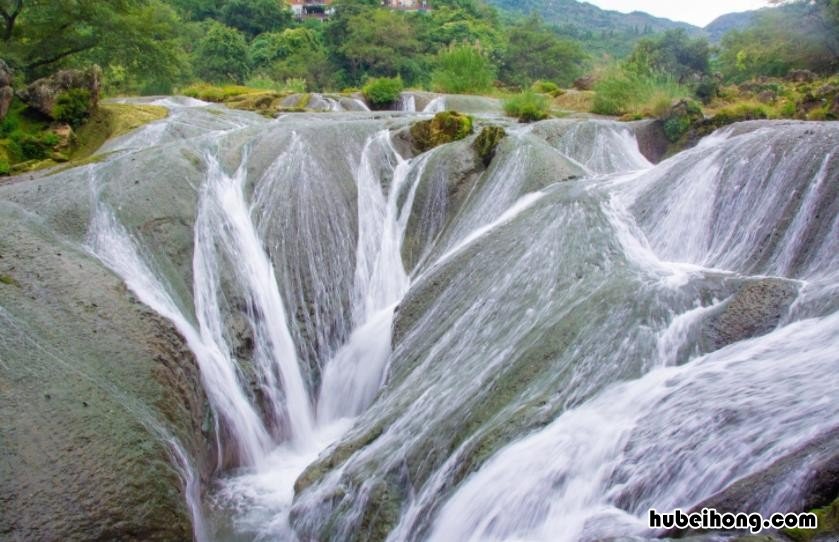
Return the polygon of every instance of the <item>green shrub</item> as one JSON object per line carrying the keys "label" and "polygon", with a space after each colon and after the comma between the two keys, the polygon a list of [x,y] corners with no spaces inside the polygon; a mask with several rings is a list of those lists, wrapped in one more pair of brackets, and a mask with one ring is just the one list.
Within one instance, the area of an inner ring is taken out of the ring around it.
{"label": "green shrub", "polygon": [[20,129],[20,121],[18,117],[10,114],[0,122],[0,137],[5,137],[14,132]]}
{"label": "green shrub", "polygon": [[537,93],[551,95],[549,96],[556,97],[561,96],[564,92],[558,85],[552,82],[548,81],[535,81],[530,89]]}
{"label": "green shrub", "polygon": [[76,88],[70,89],[58,95],[52,111],[52,116],[58,121],[67,123],[74,127],[78,127],[89,117],[91,110],[91,94],[89,90],[85,89]]}
{"label": "green shrub", "polygon": [[548,117],[549,113],[549,102],[543,95],[537,94],[529,90],[518,95],[511,97],[503,103],[504,110],[507,115],[516,118],[521,122],[530,122],[542,120]]}
{"label": "green shrub", "polygon": [[52,132],[43,132],[36,134],[29,134],[18,131],[10,135],[10,139],[12,143],[11,149],[22,160],[45,159],[55,146],[59,143],[60,139],[57,135]]}
{"label": "green shrub", "polygon": [[306,79],[302,78],[287,78],[281,91],[293,93],[305,93],[307,89],[307,84]]}
{"label": "green shrub", "polygon": [[0,160],[0,176],[4,176],[9,175],[10,171],[10,165],[8,161],[4,160]]}
{"label": "green shrub", "polygon": [[435,68],[431,76],[433,89],[438,92],[461,94],[468,93],[479,93],[490,89],[495,77],[495,69],[487,58],[475,47],[467,45],[461,45],[440,51],[435,61]]}
{"label": "green shrub", "polygon": [[399,97],[404,87],[401,77],[391,78],[386,77],[369,79],[364,86],[362,91],[365,97],[374,108],[380,108],[385,107],[395,102]]}
{"label": "green shrub", "polygon": [[691,92],[687,87],[680,85],[666,75],[640,75],[617,68],[613,68],[599,80],[595,87],[595,94],[592,111],[599,114],[610,115],[641,114],[654,116],[659,113],[663,104],[669,104],[676,100],[691,97]]}

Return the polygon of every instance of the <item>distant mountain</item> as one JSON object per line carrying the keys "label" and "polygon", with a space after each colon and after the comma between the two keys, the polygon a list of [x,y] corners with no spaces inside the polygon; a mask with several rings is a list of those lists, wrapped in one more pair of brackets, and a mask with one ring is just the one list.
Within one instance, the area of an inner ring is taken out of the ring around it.
{"label": "distant mountain", "polygon": [[716,43],[722,39],[723,35],[732,30],[741,30],[751,25],[758,13],[771,8],[766,8],[759,10],[754,10],[750,11],[726,14],[719,17],[713,21],[704,28],[711,42]]}
{"label": "distant mountain", "polygon": [[592,54],[614,57],[622,57],[629,53],[637,40],[644,36],[659,33],[667,30],[682,28],[692,34],[702,34],[702,29],[687,23],[656,17],[646,13],[637,11],[628,14],[603,9],[588,3],[575,0],[486,0],[486,2],[498,8],[503,13],[513,17],[526,16],[536,12],[546,24],[555,28],[561,34],[581,41]]}
{"label": "distant mountain", "polygon": [[676,28],[683,28],[692,32],[701,32],[699,28],[690,24],[657,17],[637,11],[628,14],[603,9],[591,4],[574,0],[487,0],[488,3],[508,12],[526,15],[537,12],[548,25],[574,25],[584,29],[596,31],[630,31],[642,33],[654,33]]}

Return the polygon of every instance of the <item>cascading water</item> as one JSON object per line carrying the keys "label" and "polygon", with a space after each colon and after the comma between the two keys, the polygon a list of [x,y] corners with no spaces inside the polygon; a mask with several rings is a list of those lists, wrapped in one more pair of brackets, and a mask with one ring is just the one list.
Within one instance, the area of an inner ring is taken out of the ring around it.
{"label": "cascading water", "polygon": [[[199,102],[165,99],[171,117],[109,144],[107,160],[55,176],[71,180],[81,172],[91,189],[90,201],[73,204],[91,211],[85,246],[146,305],[176,325],[198,362],[218,445],[217,474],[201,495],[183,447],[163,432],[185,484],[199,540],[599,540],[617,537],[652,537],[643,522],[647,508],[691,508],[757,475],[768,489],[751,501],[761,512],[786,511],[803,503],[813,461],[798,462],[774,480],[770,468],[839,428],[839,408],[829,374],[836,374],[839,343],[839,129],[829,123],[744,123],[716,133],[697,146],[653,167],[640,153],[633,125],[600,120],[551,120],[526,127],[510,126],[488,167],[477,158],[467,139],[413,157],[402,139],[411,115],[294,115],[271,121]],[[482,110],[497,106],[479,98],[437,97],[421,113],[435,113],[458,100]],[[361,109],[328,96],[317,96],[325,110]],[[41,196],[12,194],[23,208]],[[60,228],[62,221],[48,216],[44,224]]]}

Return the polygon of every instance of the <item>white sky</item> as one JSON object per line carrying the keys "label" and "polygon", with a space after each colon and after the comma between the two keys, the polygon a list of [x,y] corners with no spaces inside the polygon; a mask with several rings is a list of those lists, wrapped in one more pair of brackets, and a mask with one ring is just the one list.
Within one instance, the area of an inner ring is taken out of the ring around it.
{"label": "white sky", "polygon": [[615,10],[626,13],[634,11],[643,11],[659,17],[663,17],[674,20],[687,22],[701,27],[705,26],[721,14],[744,11],[768,6],[767,0],[584,0],[605,9]]}

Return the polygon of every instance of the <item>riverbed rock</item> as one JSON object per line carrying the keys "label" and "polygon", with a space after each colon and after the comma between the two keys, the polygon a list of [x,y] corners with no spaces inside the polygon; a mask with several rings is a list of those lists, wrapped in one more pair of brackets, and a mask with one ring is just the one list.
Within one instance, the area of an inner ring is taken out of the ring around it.
{"label": "riverbed rock", "polygon": [[[6,201],[0,205],[0,276],[9,277],[0,284],[0,326],[4,331],[0,347],[0,481],[0,540],[192,540],[191,517],[186,503],[183,479],[175,465],[170,439],[177,439],[186,455],[195,459],[195,475],[206,481],[215,468],[214,437],[201,428],[210,416],[195,360],[182,337],[170,323],[139,302],[120,280],[82,247],[50,232],[40,220]],[[25,180],[4,188],[4,197],[24,184]]]}
{"label": "riverbed rock", "polygon": [[95,109],[99,101],[101,82],[101,71],[96,65],[86,70],[62,70],[48,77],[36,80],[18,95],[29,107],[50,118],[54,118],[53,113],[56,101],[61,94],[70,90],[78,89],[87,90],[90,94],[90,110]]}
{"label": "riverbed rock", "polygon": [[791,303],[795,300],[798,290],[797,286],[791,281],[767,278],[746,283],[733,297],[721,314],[711,320],[705,332],[705,339],[712,349],[718,349],[738,341],[763,335],[773,330],[778,324]]}
{"label": "riverbed rock", "polygon": [[[762,471],[742,479],[693,507],[691,513],[707,508],[713,508],[722,513],[759,512],[765,517],[774,513],[805,512],[831,504],[839,493],[839,428],[813,440],[775,462]],[[683,535],[692,533],[673,529],[668,535]]]}

